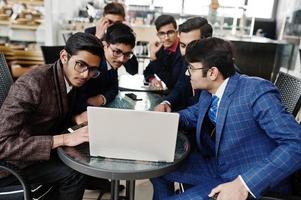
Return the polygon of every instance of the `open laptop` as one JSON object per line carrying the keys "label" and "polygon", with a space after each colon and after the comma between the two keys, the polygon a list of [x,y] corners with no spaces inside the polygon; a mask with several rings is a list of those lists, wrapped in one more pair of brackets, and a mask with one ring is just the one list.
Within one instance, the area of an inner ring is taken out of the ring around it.
{"label": "open laptop", "polygon": [[175,113],[168,113],[149,111],[141,111],[110,108],[92,107],[88,107],[88,124],[89,134],[90,156],[97,156],[122,159],[167,162],[173,162],[174,158],[178,126],[179,118],[179,114]]}

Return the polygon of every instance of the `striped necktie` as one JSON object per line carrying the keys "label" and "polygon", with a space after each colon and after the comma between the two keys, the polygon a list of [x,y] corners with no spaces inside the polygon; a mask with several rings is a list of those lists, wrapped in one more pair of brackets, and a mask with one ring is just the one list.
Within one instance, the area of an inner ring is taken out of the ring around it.
{"label": "striped necktie", "polygon": [[219,98],[217,96],[213,95],[211,98],[210,108],[208,114],[209,117],[214,126],[216,125],[217,112],[218,108],[218,104]]}

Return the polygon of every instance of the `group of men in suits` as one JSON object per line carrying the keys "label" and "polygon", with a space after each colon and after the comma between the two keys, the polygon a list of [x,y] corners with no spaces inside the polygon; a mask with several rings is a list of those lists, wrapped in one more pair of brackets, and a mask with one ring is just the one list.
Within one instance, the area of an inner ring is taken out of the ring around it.
{"label": "group of men in suits", "polygon": [[[162,15],[155,22],[160,43],[152,47],[151,54],[152,60],[143,75],[155,86],[162,87],[162,80],[171,90],[170,94],[155,110],[166,112],[180,110],[180,127],[185,129],[196,128],[195,141],[198,149],[193,152],[179,169],[162,177],[151,179],[154,189],[154,199],[204,199],[216,195],[218,200],[235,200],[245,199],[250,195],[257,199],[264,191],[271,190],[287,192],[289,188],[287,177],[301,166],[301,127],[281,104],[277,88],[268,81],[258,78],[237,74],[234,67],[232,50],[228,41],[212,37],[212,29],[205,18],[198,17],[190,19],[180,25],[178,38],[177,26],[172,16]],[[65,166],[52,151],[60,146],[74,146],[89,141],[87,127],[80,128],[72,134],[64,134],[64,129],[72,123],[80,123],[87,120],[85,109],[88,105],[101,106],[114,99],[118,91],[117,69],[130,62],[135,44],[135,36],[131,28],[122,23],[115,23],[124,20],[124,16],[116,17],[114,8],[106,11],[96,28],[88,33],[77,33],[69,38],[56,63],[34,69],[17,80],[12,87],[0,111],[0,158],[16,164],[21,167],[31,183],[56,183],[55,199],[82,199],[86,177]],[[174,181],[186,184],[188,190],[175,196],[173,185]],[[13,184],[17,181],[11,176],[1,173],[0,186]],[[199,97],[197,103],[193,96]],[[124,67],[130,72],[130,67]]]}

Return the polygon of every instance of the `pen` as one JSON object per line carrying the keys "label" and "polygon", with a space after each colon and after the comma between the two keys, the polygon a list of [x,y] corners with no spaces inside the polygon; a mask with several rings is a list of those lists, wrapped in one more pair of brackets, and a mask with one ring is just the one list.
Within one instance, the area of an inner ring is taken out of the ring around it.
{"label": "pen", "polygon": [[161,81],[161,80],[156,73],[155,75],[154,73],[154,77],[158,80]]}

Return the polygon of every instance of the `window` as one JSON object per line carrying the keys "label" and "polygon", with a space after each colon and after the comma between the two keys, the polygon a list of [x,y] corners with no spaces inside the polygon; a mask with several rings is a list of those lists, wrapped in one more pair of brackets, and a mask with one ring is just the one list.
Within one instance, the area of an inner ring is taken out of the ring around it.
{"label": "window", "polygon": [[246,13],[248,17],[252,17],[253,16],[257,18],[272,18],[274,3],[275,3],[274,0],[249,0],[248,3],[247,13]]}
{"label": "window", "polygon": [[154,6],[157,7],[157,6],[159,7],[163,7],[163,13],[181,13],[182,7],[182,0],[154,0]]}
{"label": "window", "polygon": [[209,12],[209,5],[211,1],[212,0],[185,0],[184,3],[184,14],[189,15],[196,15],[207,16]]}

